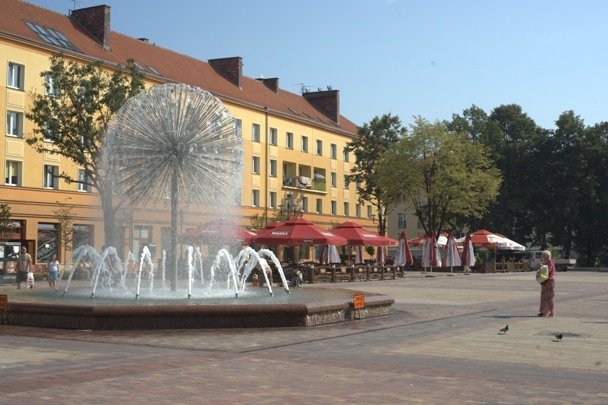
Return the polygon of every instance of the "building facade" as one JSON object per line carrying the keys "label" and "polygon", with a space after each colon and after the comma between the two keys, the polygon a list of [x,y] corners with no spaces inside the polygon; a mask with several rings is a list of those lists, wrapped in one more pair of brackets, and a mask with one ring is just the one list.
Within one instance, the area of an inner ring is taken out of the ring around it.
{"label": "building facade", "polygon": [[[344,153],[344,148],[356,134],[357,126],[339,113],[339,91],[330,89],[295,94],[280,88],[278,78],[253,79],[242,74],[242,58],[232,57],[202,61],[158,46],[144,38],[135,38],[110,30],[110,7],[101,5],[72,11],[66,16],[17,0],[4,0],[0,20],[0,128],[5,128],[0,146],[0,202],[9,204],[12,215],[11,232],[3,243],[3,257],[15,246],[26,245],[36,262],[45,262],[55,252],[63,263],[72,253],[61,243],[61,225],[56,212],[61,208],[68,208],[73,216],[74,247],[87,242],[100,250],[104,242],[102,210],[98,193],[79,183],[68,183],[53,176],[65,171],[77,178],[84,175],[82,169],[63,156],[38,153],[25,142],[34,125],[25,118],[35,96],[46,91],[43,74],[49,67],[51,57],[60,54],[66,59],[84,63],[100,61],[103,67],[112,70],[132,59],[144,74],[147,87],[167,83],[185,83],[202,88],[219,98],[236,119],[243,138],[244,162],[240,201],[235,202],[240,225],[250,225],[252,217],[257,216],[263,223],[272,221],[277,213],[299,213],[325,229],[350,219],[372,228],[372,206],[359,204],[355,184],[346,184],[345,179],[354,164],[354,157]],[[124,251],[137,252],[145,244],[165,249],[170,220],[167,207],[161,206],[151,210],[133,210],[122,213]],[[181,229],[196,226],[215,213],[185,207],[180,216]]]}

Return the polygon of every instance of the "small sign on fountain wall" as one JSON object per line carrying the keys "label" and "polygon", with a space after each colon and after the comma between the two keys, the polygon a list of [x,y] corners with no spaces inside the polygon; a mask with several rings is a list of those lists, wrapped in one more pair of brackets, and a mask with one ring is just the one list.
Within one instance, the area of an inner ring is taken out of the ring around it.
{"label": "small sign on fountain wall", "polygon": [[362,293],[356,293],[358,294],[354,294],[352,299],[354,312],[354,318],[357,319],[361,319],[360,312],[365,306],[365,295]]}

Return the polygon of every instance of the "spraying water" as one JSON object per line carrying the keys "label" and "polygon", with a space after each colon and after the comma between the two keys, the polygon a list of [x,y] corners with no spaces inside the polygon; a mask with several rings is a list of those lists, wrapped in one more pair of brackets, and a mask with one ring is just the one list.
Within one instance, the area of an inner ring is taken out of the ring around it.
{"label": "spraying water", "polygon": [[[257,251],[250,247],[243,248],[235,258],[225,249],[220,249],[207,270],[204,266],[200,248],[187,247],[187,260],[183,264],[186,277],[182,282],[184,288],[173,291],[165,287],[162,283],[158,286],[153,282],[157,276],[149,249],[144,247],[138,261],[134,261],[134,255],[129,253],[124,265],[117,255],[115,249],[110,247],[99,253],[93,247],[85,245],[75,250],[73,256],[73,264],[63,294],[67,295],[74,274],[82,268],[92,268],[90,275],[89,292],[91,298],[98,296],[124,298],[132,297],[137,300],[145,294],[146,298],[156,299],[185,297],[186,299],[224,296],[237,298],[247,292],[247,281],[256,267],[265,279],[265,285],[270,295],[273,296],[272,283],[272,274],[268,274],[261,266],[265,258],[270,259],[282,282],[285,292],[289,294],[289,285],[279,261],[272,251],[265,249]],[[164,269],[160,268],[160,275],[164,274]],[[161,260],[161,268],[165,261]]]}

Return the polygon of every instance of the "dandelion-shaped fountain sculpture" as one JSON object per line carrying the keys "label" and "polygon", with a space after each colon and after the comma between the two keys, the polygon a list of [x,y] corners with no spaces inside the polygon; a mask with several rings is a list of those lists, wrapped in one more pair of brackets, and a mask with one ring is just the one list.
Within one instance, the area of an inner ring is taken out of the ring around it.
{"label": "dandelion-shaped fountain sculpture", "polygon": [[104,164],[108,174],[114,178],[116,186],[128,197],[133,205],[144,205],[149,202],[160,202],[169,198],[171,205],[171,218],[170,241],[167,260],[172,292],[177,289],[177,223],[180,204],[206,204],[219,207],[233,202],[239,190],[242,167],[242,139],[236,128],[234,118],[218,99],[202,89],[183,84],[166,84],[153,87],[128,100],[115,115],[110,123],[104,142]]}

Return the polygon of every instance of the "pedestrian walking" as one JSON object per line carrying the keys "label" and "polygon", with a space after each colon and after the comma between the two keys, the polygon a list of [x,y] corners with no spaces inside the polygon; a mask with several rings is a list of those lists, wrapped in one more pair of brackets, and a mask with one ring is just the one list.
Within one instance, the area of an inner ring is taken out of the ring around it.
{"label": "pedestrian walking", "polygon": [[55,289],[56,285],[56,281],[58,276],[59,268],[59,262],[56,254],[53,254],[51,259],[48,263],[47,265],[48,275],[48,283],[50,288]]}
{"label": "pedestrian walking", "polygon": [[23,282],[27,283],[28,273],[31,272],[32,260],[30,255],[27,251],[26,247],[21,247],[21,253],[17,261],[16,267],[17,271],[17,289],[21,289],[21,283]]}

